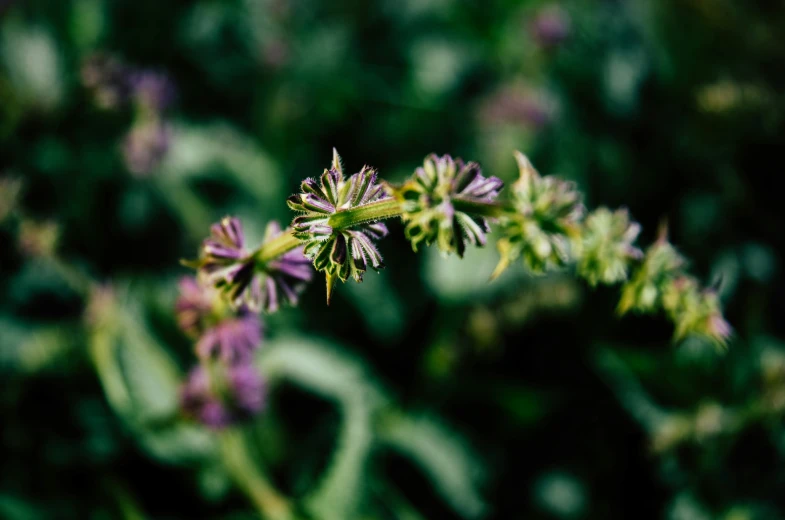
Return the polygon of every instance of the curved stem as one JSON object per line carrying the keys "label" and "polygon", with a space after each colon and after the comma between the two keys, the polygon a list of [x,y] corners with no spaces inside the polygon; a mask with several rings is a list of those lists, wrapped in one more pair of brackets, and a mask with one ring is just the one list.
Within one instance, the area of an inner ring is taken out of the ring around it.
{"label": "curved stem", "polygon": [[345,229],[366,222],[380,220],[397,217],[402,214],[402,210],[398,201],[391,197],[349,209],[339,211],[331,215],[327,223],[331,227],[339,229]]}

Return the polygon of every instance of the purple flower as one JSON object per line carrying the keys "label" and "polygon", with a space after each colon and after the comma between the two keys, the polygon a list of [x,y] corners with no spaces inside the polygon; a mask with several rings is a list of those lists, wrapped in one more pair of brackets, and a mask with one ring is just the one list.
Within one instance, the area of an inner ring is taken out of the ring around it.
{"label": "purple flower", "polygon": [[261,330],[262,326],[261,320],[258,315],[242,308],[236,317],[225,318],[213,326],[205,330],[196,344],[196,352],[199,357],[206,360],[217,356],[226,363],[233,363],[249,360],[254,350],[259,348],[262,338]]}
{"label": "purple flower", "polygon": [[204,319],[213,311],[214,304],[217,294],[211,287],[207,287],[199,283],[197,279],[190,277],[182,277],[179,283],[179,288],[180,294],[175,304],[175,313],[177,317],[178,324],[185,333],[192,337],[198,337],[203,331],[205,327]]}
{"label": "purple flower", "polygon": [[530,22],[530,31],[534,39],[541,47],[548,48],[554,47],[566,41],[570,34],[571,30],[571,20],[569,15],[560,5],[552,4],[541,9]]}
{"label": "purple flower", "polygon": [[[286,252],[269,261],[263,262],[255,258],[255,254],[246,250],[243,230],[240,221],[233,217],[226,217],[211,227],[211,235],[202,244],[199,260],[185,264],[197,268],[201,279],[222,292],[234,309],[264,310],[268,312],[274,312],[283,304],[297,304],[298,297],[313,274],[309,261],[304,255],[301,247]],[[264,240],[266,243],[279,237],[283,232],[277,222],[270,222],[267,227]]]}
{"label": "purple flower", "polygon": [[147,175],[157,167],[168,152],[172,133],[170,125],[166,122],[157,118],[150,118],[137,123],[125,137],[122,147],[123,156],[128,170],[137,175]]}
{"label": "purple flower", "polygon": [[439,156],[432,154],[425,159],[423,166],[416,169],[413,178],[400,187],[390,187],[391,194],[400,202],[403,209],[403,219],[406,223],[405,232],[415,251],[422,241],[428,246],[435,241],[442,252],[463,255],[468,244],[482,246],[486,244],[486,234],[490,229],[487,219],[455,209],[458,203],[485,204],[495,201],[504,185],[498,177],[483,177],[480,165],[474,162],[465,163],[460,159],[455,160],[449,155]]}
{"label": "purple flower", "polygon": [[221,290],[233,307],[239,308],[245,305],[253,309],[257,309],[261,298],[261,282],[256,273],[254,257],[244,248],[244,235],[241,223],[237,218],[226,216],[218,223],[211,225],[211,235],[202,243],[200,258],[195,264],[201,276],[211,285]]}
{"label": "purple flower", "polygon": [[214,429],[221,429],[257,415],[265,408],[265,386],[262,378],[252,365],[227,366],[216,364],[208,369],[199,365],[191,371],[181,390],[181,408],[185,414]]}
{"label": "purple flower", "polygon": [[528,128],[541,129],[552,123],[558,114],[558,104],[553,95],[546,90],[534,88],[525,84],[511,84],[502,88],[489,96],[481,105],[478,116],[481,122],[486,126],[491,128],[501,124],[507,124],[520,125]]}
{"label": "purple flower", "polygon": [[[310,260],[304,255],[303,248],[299,247],[280,256],[274,260],[265,264],[263,268],[264,274],[261,290],[261,307],[268,312],[275,312],[283,302],[292,306],[297,304],[299,294],[311,279],[313,275],[313,271]],[[283,233],[279,224],[271,220],[266,229],[265,242],[272,240]]]}
{"label": "purple flower", "polygon": [[324,171],[319,180],[309,178],[301,183],[301,192],[290,197],[287,201],[290,208],[300,213],[293,221],[294,235],[305,242],[304,254],[312,260],[315,268],[326,273],[328,285],[328,303],[332,286],[336,278],[345,281],[351,276],[360,283],[369,263],[376,270],[383,268],[383,260],[373,241],[385,237],[389,231],[382,222],[369,222],[355,225],[350,228],[333,228],[329,223],[330,217],[339,212],[349,210],[387,198],[381,185],[377,183],[377,172],[366,165],[360,171],[346,179],[343,174],[340,158],[335,150],[331,169]]}
{"label": "purple flower", "polygon": [[128,79],[129,89],[133,97],[139,106],[154,113],[161,113],[169,107],[175,98],[175,88],[168,76],[163,73],[146,70],[140,70],[129,74]]}

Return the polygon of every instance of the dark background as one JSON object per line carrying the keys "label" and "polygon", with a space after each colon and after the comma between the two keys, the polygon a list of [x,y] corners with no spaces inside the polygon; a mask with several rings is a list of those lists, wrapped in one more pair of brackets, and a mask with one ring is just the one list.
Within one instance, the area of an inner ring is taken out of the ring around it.
{"label": "dark background", "polygon": [[[48,1],[5,1],[0,2],[0,176],[24,183],[13,216],[3,219],[3,195],[12,183],[0,185],[0,518],[254,518],[253,507],[221,467],[221,456],[178,440],[150,445],[163,428],[138,418],[172,396],[181,375],[193,362],[190,342],[177,330],[172,311],[181,258],[193,258],[210,224],[225,214],[238,214],[252,238],[259,239],[268,219],[289,220],[285,200],[303,178],[321,173],[336,146],[350,173],[372,164],[386,180],[401,181],[431,152],[480,161],[486,174],[514,181],[516,148],[527,154],[541,172],[577,180],[588,206],[626,206],[644,228],[640,243],[648,244],[666,219],[673,243],[692,260],[692,271],[708,284],[717,284],[735,335],[724,355],[693,338],[674,346],[664,317],[616,317],[617,288],[591,289],[565,273],[531,278],[518,264],[498,282],[486,283],[497,257],[493,245],[460,259],[441,257],[434,249],[413,253],[397,221],[380,247],[388,268],[359,285],[339,286],[329,308],[320,278],[308,290],[301,305],[265,319],[266,336],[274,343],[311,342],[365,368],[368,385],[386,389],[394,409],[433,425],[456,444],[447,461],[425,461],[380,443],[367,458],[353,518],[571,518],[764,519],[785,517],[785,358],[781,256],[785,214],[780,185],[785,128],[785,7],[781,1],[686,0],[610,1],[416,0]],[[348,416],[327,396],[292,382],[270,385],[269,410],[250,429],[275,486],[299,504],[328,471]],[[130,67],[167,74],[176,89],[175,102],[160,115],[172,131],[161,159],[147,172],[133,172],[121,143],[142,121],[134,106],[103,107],[82,77],[85,64],[98,52]],[[140,394],[129,416],[105,392],[113,377],[97,359],[96,313],[133,323],[112,338],[126,374],[122,383]],[[99,282],[116,301],[108,306],[85,287]],[[161,352],[174,368],[167,383],[158,383]],[[480,510],[465,506],[463,486],[482,499]],[[372,434],[384,439],[386,423],[379,419]],[[212,434],[192,426],[207,444]]]}

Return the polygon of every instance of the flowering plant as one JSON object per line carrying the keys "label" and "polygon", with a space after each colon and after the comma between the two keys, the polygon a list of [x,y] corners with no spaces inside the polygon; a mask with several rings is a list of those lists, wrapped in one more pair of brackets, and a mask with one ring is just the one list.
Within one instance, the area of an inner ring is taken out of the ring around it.
{"label": "flowering plant", "polygon": [[[240,220],[228,216],[212,226],[211,233],[201,246],[199,260],[185,263],[197,269],[198,281],[184,280],[178,307],[182,328],[197,335],[196,352],[203,365],[193,371],[183,390],[183,409],[211,427],[222,427],[261,410],[263,384],[248,366],[251,351],[261,343],[261,323],[254,311],[276,312],[280,303],[297,304],[297,295],[312,278],[312,270],[325,273],[328,305],[336,281],[361,280],[369,264],[377,271],[384,266],[377,242],[389,234],[385,219],[402,218],[405,234],[415,252],[421,244],[434,245],[445,255],[454,253],[462,257],[468,246],[484,247],[491,224],[498,224],[501,235],[496,244],[501,258],[491,278],[496,278],[518,259],[535,275],[558,269],[569,269],[592,285],[621,283],[620,315],[631,311],[647,313],[662,312],[675,323],[674,339],[680,340],[691,335],[704,336],[721,348],[726,345],[732,330],[723,317],[713,289],[701,289],[697,280],[685,272],[686,261],[668,241],[663,228],[656,242],[643,253],[635,244],[641,226],[630,219],[627,209],[612,210],[602,207],[587,213],[575,184],[552,176],[542,176],[522,153],[514,152],[520,175],[506,200],[499,198],[504,185],[498,177],[485,177],[479,164],[430,154],[407,182],[397,185],[381,182],[375,169],[365,166],[348,178],[336,150],[330,165],[320,177],[303,180],[300,191],[288,198],[288,206],[297,213],[286,230],[271,222],[262,245],[248,251]],[[226,304],[217,303],[208,293],[219,291]]]}

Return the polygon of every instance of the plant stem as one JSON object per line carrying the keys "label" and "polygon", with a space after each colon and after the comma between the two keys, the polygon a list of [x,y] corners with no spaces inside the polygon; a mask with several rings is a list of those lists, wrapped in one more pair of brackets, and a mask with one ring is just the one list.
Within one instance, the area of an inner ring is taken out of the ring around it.
{"label": "plant stem", "polygon": [[514,212],[515,210],[510,203],[504,202],[482,202],[473,200],[469,200],[458,197],[453,197],[452,202],[453,206],[456,211],[460,211],[475,216],[494,218],[499,218],[510,212]]}
{"label": "plant stem", "polygon": [[267,478],[254,462],[255,457],[251,451],[244,432],[238,429],[230,429],[220,433],[220,441],[222,458],[226,468],[239,488],[247,495],[265,519],[276,520],[290,520],[294,519],[289,503],[272,485]]}
{"label": "plant stem", "polygon": [[402,212],[399,202],[391,197],[349,209],[339,211],[331,215],[328,221],[328,225],[334,228],[341,229],[345,229],[366,222],[386,219],[400,216]]}
{"label": "plant stem", "polygon": [[275,238],[265,243],[254,253],[254,257],[258,263],[265,264],[294,249],[302,244],[302,241],[293,236],[291,229],[287,229],[281,234]]}

